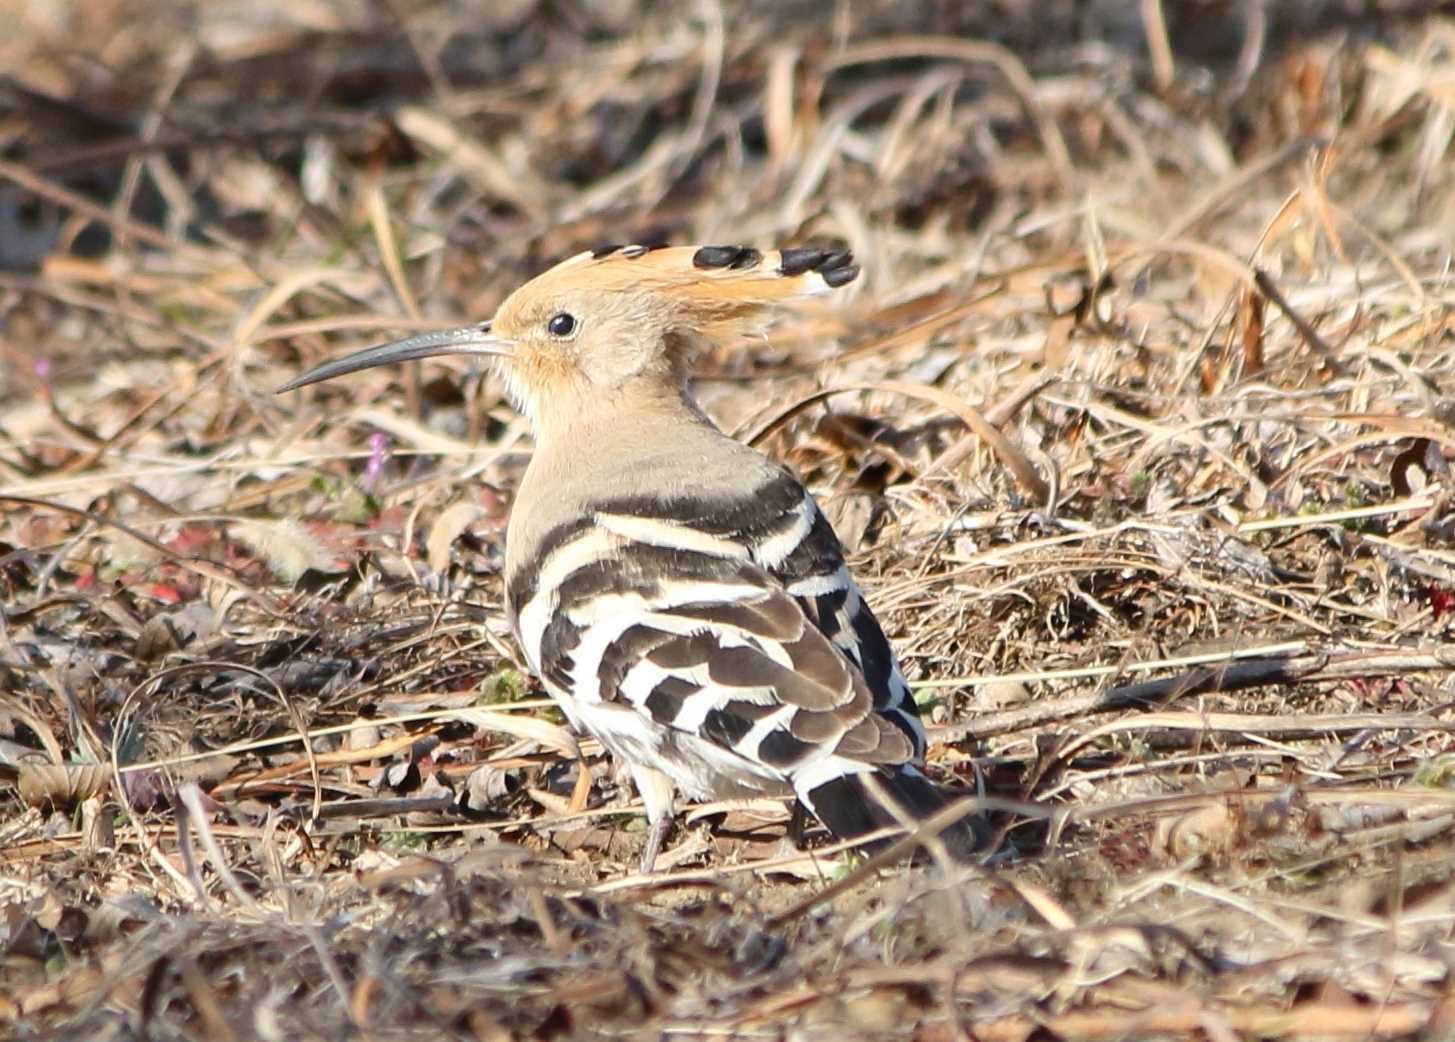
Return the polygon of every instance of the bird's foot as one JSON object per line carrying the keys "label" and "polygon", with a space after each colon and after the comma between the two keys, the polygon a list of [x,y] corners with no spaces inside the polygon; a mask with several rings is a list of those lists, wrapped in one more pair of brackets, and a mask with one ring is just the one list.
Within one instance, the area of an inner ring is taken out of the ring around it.
{"label": "bird's foot", "polygon": [[646,841],[641,855],[640,866],[640,872],[645,875],[653,872],[659,854],[661,850],[667,833],[671,825],[671,819],[667,816],[654,821],[650,821]]}

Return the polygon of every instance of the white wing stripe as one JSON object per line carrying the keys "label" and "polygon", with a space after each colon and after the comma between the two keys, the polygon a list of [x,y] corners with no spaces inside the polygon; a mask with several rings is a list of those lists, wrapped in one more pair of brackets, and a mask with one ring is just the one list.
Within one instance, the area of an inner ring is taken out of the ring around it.
{"label": "white wing stripe", "polygon": [[794,582],[787,587],[787,591],[795,597],[814,597],[832,593],[845,588],[854,588],[854,582],[846,565],[842,565],[834,572],[824,575],[813,576]]}
{"label": "white wing stripe", "polygon": [[556,609],[560,584],[574,572],[598,562],[622,546],[624,540],[607,530],[593,526],[551,553],[540,569],[533,593],[520,609],[517,625],[524,651],[533,668],[539,670],[541,638]]}
{"label": "white wing stripe", "polygon": [[816,517],[816,507],[812,501],[806,497],[789,516],[792,520],[788,527],[782,531],[770,535],[760,541],[753,547],[752,554],[755,560],[764,567],[770,569],[778,567],[793,553],[812,530]]}
{"label": "white wing stripe", "polygon": [[601,512],[595,515],[595,521],[602,527],[627,540],[654,546],[725,558],[746,559],[748,555],[746,548],[732,540],[705,533],[680,522],[656,518]]}

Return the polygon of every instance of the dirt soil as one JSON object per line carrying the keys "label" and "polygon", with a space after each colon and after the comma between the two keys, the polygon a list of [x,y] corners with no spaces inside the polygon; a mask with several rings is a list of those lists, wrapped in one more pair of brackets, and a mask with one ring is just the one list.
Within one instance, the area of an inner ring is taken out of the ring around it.
{"label": "dirt soil", "polygon": [[[77,1040],[741,1038],[794,1040],[1441,1039],[1455,1031],[1455,9],[1407,0],[920,2],[553,0],[217,3],[0,0],[0,913],[0,1038]],[[832,517],[930,722],[929,771],[992,815],[1002,842],[984,865],[950,864],[925,833],[872,860],[812,831],[795,847],[783,801],[690,806],[652,876],[637,875],[641,806],[598,746],[577,742],[520,663],[500,607],[504,526],[531,442],[494,374],[461,358],[412,363],[278,397],[272,389],[317,362],[404,332],[482,319],[523,279],[583,247],[649,242],[847,245],[864,273],[829,305],[699,359],[699,396],[718,422],[801,473]]]}

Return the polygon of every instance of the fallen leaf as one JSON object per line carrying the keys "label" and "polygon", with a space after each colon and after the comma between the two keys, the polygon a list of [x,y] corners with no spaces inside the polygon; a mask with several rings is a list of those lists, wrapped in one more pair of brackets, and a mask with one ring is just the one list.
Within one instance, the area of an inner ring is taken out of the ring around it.
{"label": "fallen leaf", "polygon": [[477,503],[468,500],[455,503],[441,512],[431,527],[426,540],[426,555],[429,568],[436,573],[445,571],[449,564],[452,545],[469,526],[483,515],[484,511]]}
{"label": "fallen leaf", "polygon": [[18,766],[18,791],[23,801],[32,806],[68,806],[101,794],[111,783],[111,770],[109,766],[90,764],[40,764],[26,762]]}

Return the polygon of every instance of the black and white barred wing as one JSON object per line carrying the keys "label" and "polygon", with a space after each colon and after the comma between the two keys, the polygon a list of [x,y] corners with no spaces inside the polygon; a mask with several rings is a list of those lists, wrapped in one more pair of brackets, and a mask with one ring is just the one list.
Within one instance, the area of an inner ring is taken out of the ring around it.
{"label": "black and white barred wing", "polygon": [[901,764],[913,758],[916,749],[903,730],[875,711],[875,699],[858,667],[816,627],[796,598],[750,557],[744,544],[676,521],[602,510],[546,538],[534,569],[511,586],[518,633],[529,660],[576,722],[626,758],[658,768],[696,798],[785,789],[881,764]]}
{"label": "black and white barred wing", "polygon": [[[840,543],[825,515],[801,484],[786,471],[754,495],[751,520],[729,534],[749,548],[750,557],[769,572],[799,604],[816,628],[850,659],[862,676],[872,695],[875,709],[900,728],[913,742],[915,760],[924,757],[925,737],[913,697],[890,645],[846,565]],[[728,517],[719,524],[736,524],[740,519]]]}

